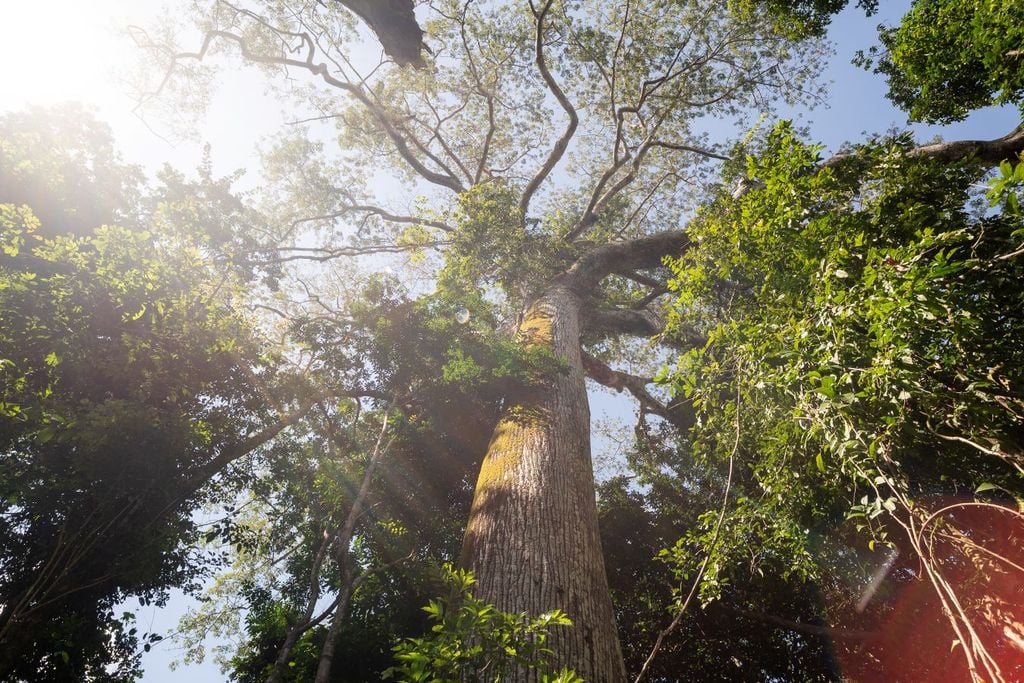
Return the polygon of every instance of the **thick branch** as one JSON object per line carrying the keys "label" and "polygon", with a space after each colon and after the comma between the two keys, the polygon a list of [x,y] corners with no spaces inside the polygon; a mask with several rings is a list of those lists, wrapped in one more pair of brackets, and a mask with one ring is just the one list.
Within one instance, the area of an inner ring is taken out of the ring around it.
{"label": "thick branch", "polygon": [[[925,157],[947,162],[969,160],[988,165],[996,165],[1006,160],[1016,160],[1024,151],[1024,125],[1020,125],[1004,137],[991,140],[966,140],[932,143],[916,147],[906,153],[907,157]],[[823,167],[834,166],[849,158],[850,154],[837,154],[822,163]]]}
{"label": "thick branch", "polygon": [[[611,335],[622,334],[644,337],[651,337],[662,335],[665,331],[664,320],[659,313],[649,308],[638,309],[593,309],[584,311],[585,332],[600,337]],[[692,329],[679,329],[672,337],[659,339],[662,343],[680,349],[689,349],[703,347],[707,341],[704,335]]]}
{"label": "thick branch", "polygon": [[665,257],[681,255],[690,245],[690,239],[685,230],[677,229],[631,240],[605,244],[589,251],[573,264],[562,276],[566,284],[584,298],[589,295],[604,277],[614,272],[624,272],[660,266]]}
{"label": "thick branch", "polygon": [[380,41],[385,53],[400,65],[411,65],[418,68],[426,67],[421,51],[429,51],[423,40],[424,31],[419,26],[415,17],[413,0],[336,0],[342,5],[346,7],[366,22]]}
{"label": "thick branch", "polygon": [[635,271],[629,272],[620,272],[616,274],[633,281],[650,289],[648,293],[639,300],[630,305],[631,310],[638,311],[647,308],[652,303],[660,297],[671,292],[666,282],[654,277],[651,277]]}
{"label": "thick branch", "polygon": [[618,392],[626,390],[637,400],[643,412],[658,415],[685,434],[695,423],[695,414],[690,403],[679,403],[668,407],[652,395],[646,387],[654,381],[648,378],[644,378],[611,369],[608,365],[583,351],[582,356],[584,370],[588,377],[601,384]]}
{"label": "thick branch", "polygon": [[1000,138],[988,141],[966,140],[937,143],[920,146],[908,152],[908,156],[915,157],[919,156],[928,157],[943,161],[951,162],[971,158],[983,163],[996,165],[1005,160],[1015,160],[1024,150],[1024,124],[1016,128],[1010,133]]}
{"label": "thick branch", "polygon": [[665,287],[665,282],[653,277],[650,277],[634,271],[629,271],[627,272],[618,272],[617,274],[625,278],[633,281],[641,285],[655,289],[660,289]]}
{"label": "thick branch", "polygon": [[594,309],[585,311],[585,328],[587,332],[600,335],[625,334],[643,337],[651,337],[661,334],[664,330],[664,321],[661,315],[649,308],[639,310],[621,309]]}

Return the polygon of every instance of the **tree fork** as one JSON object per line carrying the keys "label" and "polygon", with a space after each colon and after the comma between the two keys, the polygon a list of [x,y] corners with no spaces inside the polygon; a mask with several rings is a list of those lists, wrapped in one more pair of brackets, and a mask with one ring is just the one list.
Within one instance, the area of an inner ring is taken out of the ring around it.
{"label": "tree fork", "polygon": [[[549,641],[558,667],[569,667],[589,682],[625,682],[625,669],[615,625],[600,541],[590,447],[590,419],[579,340],[581,300],[564,284],[555,284],[530,307],[520,328],[521,337],[528,346],[550,348],[566,365],[566,371],[513,398],[496,427],[481,468],[464,540],[462,563],[477,576],[476,595],[503,610],[535,615],[559,608],[568,614],[574,625],[553,632]],[[538,679],[534,672],[520,671],[516,680],[529,683]]]}

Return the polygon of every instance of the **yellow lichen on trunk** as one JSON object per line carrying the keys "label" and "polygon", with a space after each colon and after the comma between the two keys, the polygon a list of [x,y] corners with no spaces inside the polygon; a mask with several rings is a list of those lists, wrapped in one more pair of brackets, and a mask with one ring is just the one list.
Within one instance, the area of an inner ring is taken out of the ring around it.
{"label": "yellow lichen on trunk", "polygon": [[496,427],[483,461],[477,483],[477,491],[485,490],[496,484],[500,484],[514,470],[520,459],[524,449],[524,443],[528,435],[524,432],[529,427],[509,416],[501,420]]}
{"label": "yellow lichen on trunk", "polygon": [[553,316],[548,312],[541,309],[535,308],[529,314],[520,327],[520,335],[527,347],[533,348],[540,347],[552,348],[554,344],[554,325]]}
{"label": "yellow lichen on trunk", "polygon": [[[493,485],[502,482],[516,467],[533,430],[541,427],[543,421],[536,403],[530,395],[540,388],[535,388],[509,407],[495,428],[483,461],[477,483],[477,491],[484,491]],[[554,348],[554,322],[551,314],[539,308],[533,308],[520,326],[519,337],[523,344],[529,348]]]}
{"label": "yellow lichen on trunk", "polygon": [[[508,397],[508,402],[483,459],[464,540],[462,564],[477,575],[476,595],[506,611],[537,615],[557,608],[567,613],[574,625],[552,631],[549,642],[556,667],[572,668],[586,680],[619,683],[625,680],[625,671],[619,649],[598,532],[590,447],[590,421],[580,348],[579,300],[574,292],[555,285],[532,305],[519,329],[519,339],[527,348],[548,350],[564,363],[565,369]],[[518,671],[509,683],[537,683],[537,672]]]}

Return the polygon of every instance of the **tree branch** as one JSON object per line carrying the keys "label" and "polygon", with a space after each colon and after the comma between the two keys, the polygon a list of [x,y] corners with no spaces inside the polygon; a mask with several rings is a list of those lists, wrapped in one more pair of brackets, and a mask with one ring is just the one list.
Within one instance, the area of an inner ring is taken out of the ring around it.
{"label": "tree branch", "polygon": [[592,309],[583,311],[585,331],[600,335],[625,334],[643,337],[651,337],[661,334],[664,330],[664,321],[661,315],[652,309],[646,308],[640,310],[620,309]]}
{"label": "tree branch", "polygon": [[528,184],[524,191],[519,204],[520,213],[525,221],[531,199],[541,184],[550,173],[563,155],[578,126],[579,120],[575,109],[548,69],[543,52],[543,22],[554,0],[546,0],[539,13],[530,0],[530,6],[536,18],[535,62],[548,88],[555,97],[570,119],[563,134],[555,144],[545,162]]}
{"label": "tree branch", "polygon": [[641,411],[660,416],[684,434],[696,424],[696,414],[688,402],[681,402],[668,407],[652,395],[647,389],[647,385],[653,383],[652,379],[640,377],[612,369],[607,365],[584,351],[582,354],[583,368],[587,376],[600,384],[619,392],[626,390],[638,401]]}
{"label": "tree branch", "polygon": [[971,158],[983,163],[997,165],[1005,160],[1012,160],[1019,156],[1024,149],[1024,125],[1020,125],[1008,134],[1000,138],[988,141],[966,140],[926,144],[913,149],[908,152],[909,157],[927,157],[942,161],[951,162]]}
{"label": "tree branch", "polygon": [[[910,158],[924,157],[947,162],[970,160],[986,165],[997,165],[1003,161],[1017,159],[1024,151],[1024,125],[1020,125],[1007,135],[993,140],[965,140],[933,143],[919,146],[909,150],[905,155]],[[836,154],[822,163],[822,167],[832,167],[851,157],[851,154]]]}
{"label": "tree branch", "polygon": [[430,241],[428,242],[405,245],[395,244],[389,244],[337,247],[333,248],[323,247],[285,247],[274,250],[283,253],[292,252],[288,255],[271,257],[260,260],[247,260],[248,265],[262,266],[297,261],[327,262],[339,258],[381,254],[394,254],[439,247],[445,245],[447,241]]}
{"label": "tree branch", "polygon": [[[459,193],[464,190],[462,183],[450,173],[440,173],[426,167],[415,155],[399,129],[384,108],[372,99],[360,86],[335,77],[330,73],[326,64],[313,62],[315,49],[311,40],[304,33],[300,36],[307,47],[306,59],[301,60],[283,56],[272,56],[253,52],[242,36],[224,30],[213,30],[206,33],[202,44],[198,52],[181,52],[171,54],[171,63],[166,76],[154,92],[148,94],[152,97],[158,96],[167,83],[176,63],[183,59],[193,59],[201,61],[205,58],[213,41],[219,39],[235,43],[244,58],[256,63],[278,65],[304,69],[314,76],[318,76],[327,84],[348,93],[367,109],[392,143],[395,150],[408,165],[425,180]],[[165,49],[157,45],[148,45],[158,49]]]}
{"label": "tree branch", "polygon": [[590,295],[604,277],[614,272],[624,273],[639,269],[652,268],[661,265],[665,257],[682,255],[690,245],[689,236],[683,228],[661,232],[653,235],[620,242],[614,242],[602,245],[587,252],[574,263],[562,276],[564,283],[584,298]]}
{"label": "tree branch", "polygon": [[378,206],[357,203],[353,202],[339,210],[324,214],[297,219],[292,222],[293,227],[300,224],[324,220],[332,220],[350,213],[361,213],[367,216],[378,216],[381,220],[392,223],[420,225],[432,227],[447,232],[452,232],[455,228],[443,222],[410,215],[398,215]]}
{"label": "tree branch", "polygon": [[430,52],[423,40],[424,31],[419,26],[415,18],[413,0],[335,0],[340,4],[346,7],[362,19],[368,25],[378,38],[386,54],[401,66],[410,65],[423,69],[426,65],[422,56],[422,51]]}
{"label": "tree branch", "polygon": [[877,632],[836,628],[829,627],[811,623],[799,622],[774,615],[725,607],[727,610],[746,617],[770,623],[795,632],[821,636],[828,638],[836,638],[862,641],[879,639],[882,635]]}
{"label": "tree branch", "polygon": [[349,398],[370,397],[386,400],[388,396],[380,392],[364,389],[321,392],[305,399],[292,411],[280,414],[277,421],[240,440],[234,444],[223,449],[215,458],[198,470],[192,478],[194,484],[191,488],[195,490],[230,463],[264,445],[286,428],[295,424],[305,417],[311,409],[326,398]]}
{"label": "tree branch", "polygon": [[[583,311],[585,332],[600,337],[622,334],[644,337],[654,337],[665,333],[664,320],[658,312],[647,307],[637,309],[592,309]],[[674,348],[686,350],[704,346],[707,341],[704,335],[692,329],[680,329],[671,337],[658,339],[663,343]]]}

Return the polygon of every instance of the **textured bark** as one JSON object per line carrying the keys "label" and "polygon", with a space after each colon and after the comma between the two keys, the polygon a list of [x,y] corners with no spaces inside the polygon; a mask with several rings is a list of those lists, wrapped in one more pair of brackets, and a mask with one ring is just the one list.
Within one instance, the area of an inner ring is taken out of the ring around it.
{"label": "textured bark", "polygon": [[[559,608],[568,614],[574,626],[554,630],[550,642],[558,665],[572,668],[588,682],[625,681],[625,670],[617,637],[599,537],[590,447],[590,419],[580,351],[580,300],[566,285],[555,285],[530,308],[519,331],[526,344],[549,347],[569,368],[546,384],[513,398],[495,430],[479,475],[463,548],[463,564],[477,575],[475,594],[504,610],[534,615]],[[521,671],[518,681],[533,681],[537,678]]]}
{"label": "textured bark", "polygon": [[[1016,161],[1024,151],[1024,125],[1020,125],[1003,137],[991,140],[965,140],[931,143],[908,150],[906,154],[909,157],[928,157],[949,163],[972,159],[981,164],[997,165],[1003,161]],[[836,165],[851,157],[847,154],[838,154],[823,162],[822,166],[827,167]]]}

